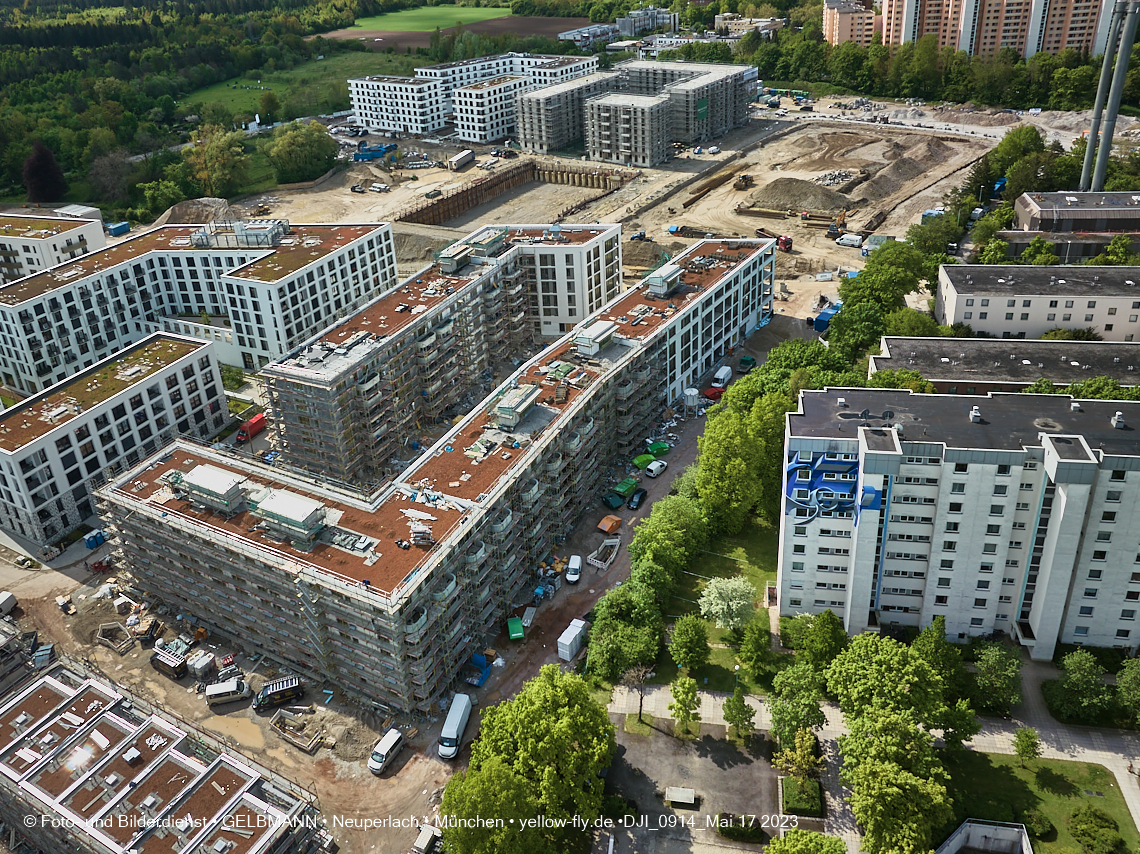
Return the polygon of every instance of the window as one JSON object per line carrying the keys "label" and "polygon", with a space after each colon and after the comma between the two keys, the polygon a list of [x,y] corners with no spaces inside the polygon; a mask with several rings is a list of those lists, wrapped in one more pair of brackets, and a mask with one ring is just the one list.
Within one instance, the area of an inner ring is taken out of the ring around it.
{"label": "window", "polygon": [[989,524],[986,531],[987,535],[1000,535],[1000,525]]}
{"label": "window", "polygon": [[1056,300],[1050,300],[1049,303],[1049,307],[1054,308],[1058,306],[1058,301]]}
{"label": "window", "polygon": [[802,604],[802,599],[789,599],[790,603],[792,607],[800,607]]}
{"label": "window", "polygon": [[959,528],[959,523],[955,522],[947,522],[945,527],[946,532],[958,532]]}
{"label": "window", "polygon": [[1024,491],[1033,489],[1033,484],[1028,482],[1022,482],[1019,486],[1020,490]]}
{"label": "window", "polygon": [[793,554],[806,554],[806,549],[805,545],[801,544],[797,544],[793,546]]}
{"label": "window", "polygon": [[977,581],[977,585],[976,589],[981,590],[986,590],[990,589],[990,579],[981,579]]}
{"label": "window", "polygon": [[1016,300],[1014,299],[1010,299],[1008,300],[1007,301],[1007,307],[1015,307],[1016,305]]}
{"label": "window", "polygon": [[949,588],[952,580],[948,577],[941,577],[938,579],[937,586],[940,588]]}
{"label": "window", "polygon": [[962,503],[958,502],[949,502],[948,512],[953,513],[962,513]]}
{"label": "window", "polygon": [[954,473],[967,473],[968,467],[966,463],[955,463]]}
{"label": "window", "polygon": [[1106,493],[1105,502],[1120,502],[1122,494],[1121,491],[1114,490],[1110,490]]}
{"label": "window", "polygon": [[983,598],[975,598],[973,607],[978,608],[985,608],[987,604],[987,599]]}
{"label": "window", "polygon": [[981,627],[985,624],[983,618],[977,617],[971,619],[970,623],[971,627]]}
{"label": "window", "polygon": [[992,573],[994,568],[994,564],[989,562],[984,562],[980,564],[979,570],[984,573]]}
{"label": "window", "polygon": [[972,319],[972,315],[973,313],[969,311],[965,311],[963,317],[966,320]]}
{"label": "window", "polygon": [[1125,481],[1125,470],[1113,470],[1110,479],[1112,481]]}
{"label": "window", "polygon": [[1088,598],[1095,599],[1098,593],[1098,588],[1084,588],[1083,595],[1084,598]]}
{"label": "window", "polygon": [[1135,610],[1131,609],[1126,609],[1121,611],[1120,620],[1135,620]]}
{"label": "window", "polygon": [[1088,576],[1087,576],[1089,580],[1100,580],[1102,577],[1102,570],[1098,569],[1093,569],[1088,571]]}
{"label": "window", "polygon": [[1116,632],[1116,639],[1126,639],[1130,637],[1130,629],[1118,629]]}
{"label": "window", "polygon": [[943,546],[943,551],[956,551],[957,541],[944,541]]}
{"label": "window", "polygon": [[1096,304],[1096,300],[1090,300],[1087,304],[1087,308],[1091,309],[1095,308]]}
{"label": "window", "polygon": [[1066,301],[1065,302],[1065,308],[1070,308],[1074,307],[1074,301],[1072,300],[1068,300]]}
{"label": "window", "polygon": [[983,546],[983,554],[996,554],[997,548],[997,543],[984,543]]}
{"label": "window", "polygon": [[1117,314],[1117,309],[1116,307],[1113,307],[1109,308],[1107,313],[1109,316],[1113,316]]}
{"label": "window", "polygon": [[980,312],[979,315],[979,319],[985,320],[988,316],[988,312]]}
{"label": "window", "polygon": [[1051,321],[1049,322],[1055,321],[1056,315],[1055,313],[1048,313],[1047,316],[1047,321]]}
{"label": "window", "polygon": [[1111,542],[1111,532],[1103,531],[1098,531],[1096,538],[1097,542]]}
{"label": "window", "polygon": [[944,595],[940,595],[935,597],[935,606],[944,606],[948,604],[948,597]]}
{"label": "window", "polygon": [[1074,635],[1079,637],[1083,637],[1088,635],[1089,628],[1086,626],[1078,626],[1074,628]]}
{"label": "window", "polygon": [[990,508],[989,515],[994,516],[999,516],[1003,515],[1004,511],[1004,505],[991,505]]}
{"label": "window", "polygon": [[1020,318],[1021,321],[1027,321],[1029,318],[1029,313],[1021,313]]}
{"label": "window", "polygon": [[804,562],[797,561],[792,563],[792,572],[804,572]]}
{"label": "window", "polygon": [[1005,320],[1012,321],[1014,318],[1014,313],[1012,312],[1007,312],[1005,316]]}
{"label": "window", "polygon": [[1016,502],[1016,510],[1021,511],[1029,511],[1030,507],[1028,502]]}
{"label": "window", "polygon": [[1072,316],[1070,313],[1067,313],[1063,314],[1063,321],[1070,321]]}
{"label": "window", "polygon": [[806,536],[806,526],[794,526],[794,536]]}
{"label": "window", "polygon": [[966,484],[961,482],[955,482],[957,483],[952,483],[951,492],[955,494],[960,494],[964,493]]}
{"label": "window", "polygon": [[1140,600],[1140,591],[1127,591],[1125,594],[1125,601],[1136,601]]}
{"label": "window", "polygon": [[1094,550],[1092,559],[1095,561],[1105,561],[1107,553],[1106,550]]}
{"label": "window", "polygon": [[1094,609],[1093,606],[1079,606],[1079,616],[1086,617],[1092,617]]}
{"label": "window", "polygon": [[974,299],[970,298],[967,298],[965,304],[968,306],[973,306],[974,304]]}

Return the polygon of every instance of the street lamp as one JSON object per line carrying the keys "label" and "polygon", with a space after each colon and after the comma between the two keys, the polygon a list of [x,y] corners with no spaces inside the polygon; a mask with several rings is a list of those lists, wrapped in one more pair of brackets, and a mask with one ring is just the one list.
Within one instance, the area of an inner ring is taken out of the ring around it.
{"label": "street lamp", "polygon": [[740,665],[738,664],[734,667],[736,682],[736,684],[739,685],[739,675]]}

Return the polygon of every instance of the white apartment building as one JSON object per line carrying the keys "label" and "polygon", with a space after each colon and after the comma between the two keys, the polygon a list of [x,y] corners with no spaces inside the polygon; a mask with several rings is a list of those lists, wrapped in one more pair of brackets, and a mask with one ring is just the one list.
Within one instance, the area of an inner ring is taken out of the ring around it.
{"label": "white apartment building", "polygon": [[13,214],[0,215],[0,283],[13,281],[65,262],[86,253],[100,249],[107,245],[101,221],[59,217]]}
{"label": "white apartment building", "polygon": [[458,138],[465,141],[483,143],[503,139],[516,134],[516,95],[534,86],[530,78],[519,75],[504,75],[458,88],[453,93],[456,130]]}
{"label": "white apartment building", "polygon": [[528,79],[525,88],[552,85],[597,71],[598,58],[534,54],[510,52],[503,54],[418,68],[411,78],[383,76],[350,79],[348,83],[353,111],[360,123],[372,129],[418,134],[434,132],[456,116],[456,91],[497,77],[516,76]]}
{"label": "white apartment building", "polygon": [[440,128],[446,123],[445,102],[439,80],[432,78],[380,76],[349,79],[350,99],[357,121],[368,128],[403,133],[428,134]]}
{"label": "white apartment building", "polygon": [[156,331],[167,331],[214,342],[220,361],[253,370],[275,359],[339,317],[349,314],[396,282],[396,267],[389,224],[343,225],[293,225],[282,219],[160,227],[0,287],[0,374],[8,387],[29,393],[44,389]]}
{"label": "white apartment building", "polygon": [[[214,633],[264,654],[306,677],[396,709],[428,710],[449,688],[472,653],[484,650],[512,607],[533,597],[535,565],[549,557],[586,509],[595,505],[612,457],[627,459],[644,441],[646,425],[771,314],[774,240],[706,241],[692,244],[668,271],[606,304],[600,311],[520,366],[381,490],[367,495],[244,457],[223,454],[182,440],[99,489],[100,511],[142,589],[191,614]],[[340,385],[383,383],[383,378],[364,362]]]}
{"label": "white apartment building", "polygon": [[988,396],[922,395],[900,390],[830,389],[801,392],[798,410],[787,415],[778,574],[782,616],[833,610],[851,634],[893,626],[924,626],[943,615],[951,640],[1000,631],[1027,647],[1033,660],[1050,660],[1059,642],[1135,650],[1140,591],[1140,563],[1135,542],[1140,525],[1140,448],[1129,425],[1140,418],[1140,404],[1115,401],[1077,401],[1066,396],[993,393]]}
{"label": "white apartment building", "polygon": [[0,527],[45,547],[77,527],[94,512],[88,491],[88,480],[132,466],[179,434],[205,439],[217,433],[229,420],[217,358],[211,342],[155,333],[78,374],[0,413]]}
{"label": "white apartment building", "polygon": [[946,265],[940,268],[934,316],[943,324],[966,323],[976,332],[999,338],[1033,339],[1056,327],[1075,329],[1092,328],[1107,341],[1133,341],[1140,330],[1140,273],[1134,267],[1101,266]]}

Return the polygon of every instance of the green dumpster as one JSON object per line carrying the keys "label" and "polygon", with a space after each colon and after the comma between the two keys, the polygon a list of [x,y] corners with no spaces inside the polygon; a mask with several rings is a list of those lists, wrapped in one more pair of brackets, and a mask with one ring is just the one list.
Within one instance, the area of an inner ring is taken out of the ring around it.
{"label": "green dumpster", "polygon": [[665,442],[655,442],[648,445],[648,452],[656,457],[660,457],[665,455],[669,452],[670,448],[669,444]]}
{"label": "green dumpster", "polygon": [[636,456],[633,460],[633,465],[639,469],[644,469],[651,463],[655,461],[655,456],[651,453]]}
{"label": "green dumpster", "polygon": [[508,620],[508,632],[510,640],[519,640],[524,638],[524,627],[521,619],[517,617],[510,617]]}
{"label": "green dumpster", "polygon": [[636,489],[638,485],[637,479],[631,477],[625,479],[613,488],[613,492],[627,499]]}

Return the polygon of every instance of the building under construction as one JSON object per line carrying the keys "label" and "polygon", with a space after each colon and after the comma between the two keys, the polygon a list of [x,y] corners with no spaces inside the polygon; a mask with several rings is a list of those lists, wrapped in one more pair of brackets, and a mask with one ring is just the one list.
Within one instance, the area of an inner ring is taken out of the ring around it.
{"label": "building under construction", "polygon": [[529,360],[375,497],[333,488],[327,482],[180,440],[99,489],[100,511],[140,589],[191,615],[205,628],[311,679],[396,709],[430,709],[454,682],[473,653],[483,651],[513,609],[531,603],[539,564],[547,562],[603,488],[604,461],[636,455],[655,416],[719,364],[729,350],[772,315],[774,241],[701,241]]}
{"label": "building under construction", "polygon": [[334,841],[323,827],[312,793],[233,752],[211,737],[167,716],[76,664],[63,664],[23,681],[0,701],[0,821],[8,829],[3,839],[9,850],[42,854],[128,854],[132,852],[204,854],[312,854],[333,849]]}
{"label": "building under construction", "polygon": [[[749,104],[756,92],[758,71],[754,66],[632,60],[615,65],[611,73],[591,75],[517,96],[518,131],[521,147],[542,153],[567,146],[584,138],[590,159],[633,165],[651,166],[666,160],[668,142],[698,143],[713,139],[747,123]],[[632,129],[637,121],[638,142],[626,144],[616,132],[615,118],[629,120],[623,127]],[[627,114],[614,114],[623,102],[630,108]],[[667,116],[665,122],[657,121],[659,113]],[[570,115],[581,110],[581,119]],[[609,140],[611,134],[618,140],[612,145]],[[600,100],[600,104],[592,110],[591,105]]]}
{"label": "building under construction", "polygon": [[492,348],[498,359],[521,358],[544,336],[560,335],[619,294],[621,286],[620,225],[514,225],[484,227],[440,251],[437,261],[339,325],[329,329],[262,371],[280,445],[292,464],[345,481],[369,484],[395,475],[390,457],[410,447],[427,425],[455,418],[454,407],[490,376],[484,377]]}

